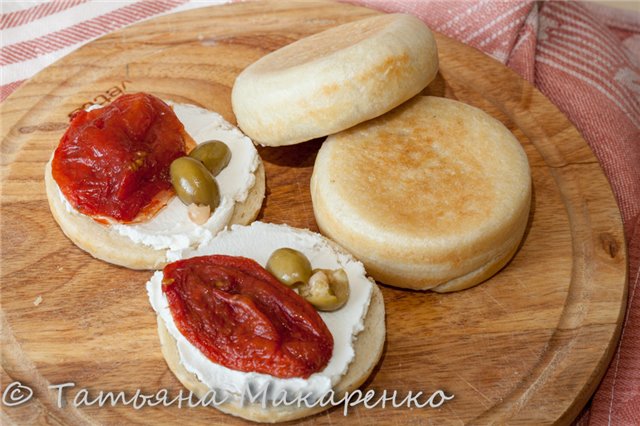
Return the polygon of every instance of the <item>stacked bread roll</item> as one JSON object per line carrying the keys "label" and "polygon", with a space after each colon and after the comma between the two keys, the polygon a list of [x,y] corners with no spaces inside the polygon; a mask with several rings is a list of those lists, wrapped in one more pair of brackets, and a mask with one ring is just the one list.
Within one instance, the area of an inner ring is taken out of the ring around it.
{"label": "stacked bread roll", "polygon": [[464,289],[482,282],[500,270],[514,255],[524,234],[529,215],[531,187],[527,158],[518,141],[502,123],[477,108],[444,98],[418,96],[438,73],[438,53],[432,33],[419,19],[409,15],[390,14],[349,23],[295,42],[258,60],[239,75],[232,91],[232,104],[240,128],[258,143],[270,146],[289,145],[328,135],[317,156],[311,183],[311,191],[314,213],[321,232],[336,241],[364,263],[369,273],[378,281],[398,287],[446,292]]}

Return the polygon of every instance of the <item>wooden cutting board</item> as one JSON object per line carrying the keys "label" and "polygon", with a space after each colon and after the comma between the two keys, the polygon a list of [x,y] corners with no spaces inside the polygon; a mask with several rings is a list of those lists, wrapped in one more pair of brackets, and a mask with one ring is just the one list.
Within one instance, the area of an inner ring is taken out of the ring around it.
{"label": "wooden cutting board", "polygon": [[[168,370],[160,352],[154,316],[143,286],[151,273],[126,270],[91,258],[67,240],[48,211],[43,182],[43,168],[67,125],[69,113],[87,103],[106,102],[123,92],[145,91],[170,100],[195,104],[219,112],[234,123],[229,96],[236,74],[264,54],[310,34],[379,12],[337,3],[288,1],[268,3],[245,3],[200,9],[153,19],[93,41],[35,76],[2,104],[2,390],[15,380],[34,389],[34,398],[19,407],[3,406],[2,423],[149,423],[238,424],[242,422],[209,408],[147,407],[137,410],[130,406],[74,407],[73,399],[83,387],[94,397],[101,391],[152,392],[165,388],[176,397],[182,386]],[[346,418],[338,408],[308,419],[304,423],[335,424],[406,424],[567,423],[578,414],[600,381],[615,349],[626,300],[626,252],[619,212],[609,186],[593,154],[574,127],[542,94],[501,64],[453,40],[437,35],[441,64],[440,74],[426,92],[463,101],[485,110],[508,126],[522,143],[530,161],[533,178],[534,200],[528,231],[519,252],[504,270],[484,284],[463,292],[444,295],[382,287],[387,310],[387,342],[382,359],[364,389],[430,393],[440,389],[456,396],[438,409],[353,407]],[[260,220],[317,230],[307,187],[320,140],[290,147],[259,149],[266,166],[268,190]],[[66,407],[57,407],[57,394],[47,386],[75,382],[65,393]]]}

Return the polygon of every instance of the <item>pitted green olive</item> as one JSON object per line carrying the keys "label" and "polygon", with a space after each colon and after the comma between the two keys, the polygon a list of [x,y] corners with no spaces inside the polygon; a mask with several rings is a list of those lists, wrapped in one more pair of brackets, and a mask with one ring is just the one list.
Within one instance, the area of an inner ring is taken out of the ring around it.
{"label": "pitted green olive", "polygon": [[177,195],[184,204],[188,205],[192,204],[209,206],[212,212],[217,208],[220,202],[220,198],[218,186],[215,179],[212,175],[201,162],[193,158],[185,156],[178,158],[171,163],[170,170],[171,181],[175,190]]}
{"label": "pitted green olive", "polygon": [[295,249],[287,248],[281,248],[274,251],[270,257],[265,268],[281,282],[288,286],[292,286],[296,284],[307,284],[312,271],[310,262],[305,255]]}
{"label": "pitted green olive", "polygon": [[200,144],[189,153],[190,157],[200,160],[211,173],[216,176],[227,166],[231,158],[231,151],[225,143],[216,140],[212,140]]}
{"label": "pitted green olive", "polygon": [[348,276],[343,269],[332,270],[324,269],[315,269],[312,274],[307,285],[299,288],[299,294],[303,297],[317,309],[321,311],[334,311],[345,305],[350,295]]}

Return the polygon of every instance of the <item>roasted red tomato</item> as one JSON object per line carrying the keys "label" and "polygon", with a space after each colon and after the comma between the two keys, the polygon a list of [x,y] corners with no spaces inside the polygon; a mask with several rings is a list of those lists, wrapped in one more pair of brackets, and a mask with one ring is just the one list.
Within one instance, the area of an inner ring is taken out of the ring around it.
{"label": "roasted red tomato", "polygon": [[267,271],[252,259],[219,255],[192,258],[175,262],[164,267],[163,290],[166,294],[171,312],[178,329],[193,345],[214,362],[235,370],[268,374],[282,378],[301,377],[305,378],[323,369],[330,360],[333,350],[333,337],[320,316],[311,305],[289,288],[279,282]]}
{"label": "roasted red tomato", "polygon": [[183,126],[169,106],[159,99],[149,94],[138,93],[121,96],[105,107],[88,112],[81,111],[73,116],[69,127],[62,138],[52,160],[52,174],[67,200],[80,212],[98,219],[102,218],[113,219],[120,222],[131,222],[144,215],[152,214],[164,205],[173,192],[169,174],[169,166],[173,160],[186,154],[186,134]]}

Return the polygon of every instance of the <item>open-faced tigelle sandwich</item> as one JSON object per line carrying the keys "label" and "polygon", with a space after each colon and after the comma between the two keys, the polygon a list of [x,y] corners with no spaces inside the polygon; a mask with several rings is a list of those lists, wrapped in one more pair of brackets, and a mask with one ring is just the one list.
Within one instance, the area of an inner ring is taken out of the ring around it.
{"label": "open-faced tigelle sandwich", "polygon": [[179,257],[182,250],[205,244],[229,224],[249,224],[260,211],[265,190],[265,182],[263,165],[251,140],[217,114],[195,106],[164,102],[148,93],[125,94],[106,106],[75,114],[45,170],[46,192],[53,215],[64,232],[75,244],[95,257],[115,264],[137,269],[152,269],[160,267],[173,257]]}
{"label": "open-faced tigelle sandwich", "polygon": [[[184,252],[185,259],[168,264],[162,271],[156,272],[147,284],[149,299],[156,313],[162,352],[170,368],[183,385],[202,398],[212,391],[227,399],[216,407],[221,411],[255,421],[276,422],[297,419],[331,408],[331,404],[310,406],[333,389],[337,402],[345,392],[355,389],[366,380],[381,356],[385,338],[384,304],[380,290],[366,275],[363,265],[330,241],[318,234],[281,225],[255,222],[249,226],[234,226],[218,235],[214,243]],[[307,403],[287,405],[282,400],[295,401],[300,396]],[[258,395],[256,402],[249,399]]]}

